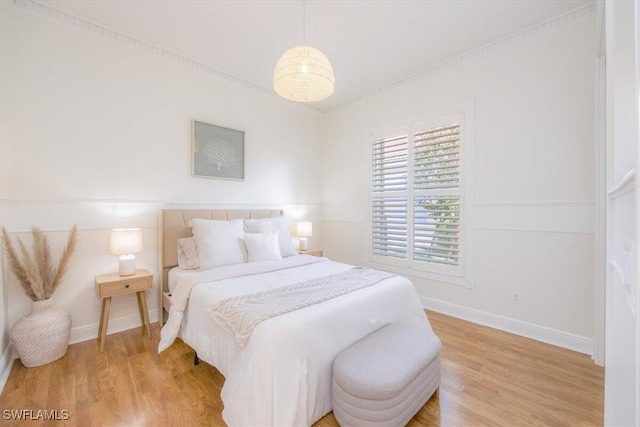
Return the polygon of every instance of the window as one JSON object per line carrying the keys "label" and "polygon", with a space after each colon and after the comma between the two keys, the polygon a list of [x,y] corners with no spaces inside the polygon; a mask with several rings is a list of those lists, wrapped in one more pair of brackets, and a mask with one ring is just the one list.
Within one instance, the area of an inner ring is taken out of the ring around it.
{"label": "window", "polygon": [[371,257],[372,261],[460,277],[464,277],[464,227],[465,199],[463,170],[465,143],[465,113],[457,113],[406,125],[402,127],[372,134],[371,241]]}

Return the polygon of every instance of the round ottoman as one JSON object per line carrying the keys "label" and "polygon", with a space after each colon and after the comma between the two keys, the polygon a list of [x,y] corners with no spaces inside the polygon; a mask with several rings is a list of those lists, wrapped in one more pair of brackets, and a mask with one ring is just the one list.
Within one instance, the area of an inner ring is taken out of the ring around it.
{"label": "round ottoman", "polygon": [[333,368],[332,391],[332,402],[334,415],[341,427],[389,427],[404,426],[440,387],[440,362],[441,342],[431,330],[400,324],[389,324],[358,341],[335,357]]}

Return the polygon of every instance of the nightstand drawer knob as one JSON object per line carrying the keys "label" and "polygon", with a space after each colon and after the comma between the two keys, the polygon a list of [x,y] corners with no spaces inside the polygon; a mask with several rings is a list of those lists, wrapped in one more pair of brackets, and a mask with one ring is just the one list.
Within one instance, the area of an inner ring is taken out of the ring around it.
{"label": "nightstand drawer knob", "polygon": [[125,287],[125,288],[129,288],[130,286],[130,284],[126,284]]}

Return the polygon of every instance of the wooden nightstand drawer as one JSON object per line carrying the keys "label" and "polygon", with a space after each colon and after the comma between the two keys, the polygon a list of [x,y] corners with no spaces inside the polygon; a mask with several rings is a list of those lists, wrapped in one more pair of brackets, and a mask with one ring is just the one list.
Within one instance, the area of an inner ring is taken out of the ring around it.
{"label": "wooden nightstand drawer", "polygon": [[122,282],[105,284],[99,286],[100,292],[98,296],[102,298],[112,296],[134,292],[143,291],[141,290],[151,289],[151,280],[148,278],[140,279]]}
{"label": "wooden nightstand drawer", "polygon": [[95,277],[96,289],[96,293],[99,298],[103,298],[130,293],[142,291],[152,288],[152,281],[153,277],[151,273],[146,270],[143,269],[137,270],[135,274],[130,276],[121,276],[117,273],[113,274],[99,275]]}

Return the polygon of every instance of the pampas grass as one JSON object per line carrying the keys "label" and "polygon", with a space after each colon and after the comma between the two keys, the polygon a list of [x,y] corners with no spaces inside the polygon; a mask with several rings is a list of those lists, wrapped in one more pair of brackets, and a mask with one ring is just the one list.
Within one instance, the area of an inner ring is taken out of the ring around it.
{"label": "pampas grass", "polygon": [[66,245],[56,267],[53,263],[48,239],[37,226],[32,228],[33,240],[33,253],[29,252],[22,241],[17,237],[19,253],[14,246],[12,241],[4,227],[2,229],[2,238],[8,261],[12,271],[18,280],[26,295],[34,301],[49,299],[60,283],[62,278],[68,269],[70,260],[77,244],[77,229],[75,224],[71,229]]}

